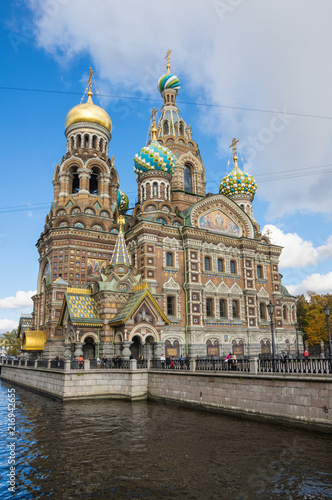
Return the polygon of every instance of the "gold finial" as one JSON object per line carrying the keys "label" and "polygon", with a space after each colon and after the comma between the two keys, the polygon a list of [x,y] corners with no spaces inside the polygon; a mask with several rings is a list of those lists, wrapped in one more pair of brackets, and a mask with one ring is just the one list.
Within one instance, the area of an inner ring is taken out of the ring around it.
{"label": "gold finial", "polygon": [[270,240],[270,236],[272,233],[272,232],[269,228],[265,231],[267,232],[265,233],[269,240]]}
{"label": "gold finial", "polygon": [[166,58],[167,60],[167,74],[170,74],[170,55],[172,52],[172,50],[168,50],[166,54],[165,60]]}
{"label": "gold finial", "polygon": [[89,78],[87,84],[88,93],[87,91],[88,98],[87,102],[92,103],[92,94],[93,96],[92,89],[92,78],[94,71],[90,66]]}
{"label": "gold finial", "polygon": [[151,136],[151,140],[156,140],[157,138],[157,133],[158,131],[156,127],[156,114],[158,110],[154,107],[153,106],[152,113],[150,119],[152,119]]}
{"label": "gold finial", "polygon": [[120,227],[119,229],[119,233],[121,234],[123,233],[122,229],[122,225],[123,226],[125,222],[125,219],[121,214],[118,219],[118,223]]}
{"label": "gold finial", "polygon": [[236,144],[240,141],[233,138],[232,143],[229,147],[230,148],[232,148],[234,153],[233,158],[234,160],[237,155],[237,148]]}

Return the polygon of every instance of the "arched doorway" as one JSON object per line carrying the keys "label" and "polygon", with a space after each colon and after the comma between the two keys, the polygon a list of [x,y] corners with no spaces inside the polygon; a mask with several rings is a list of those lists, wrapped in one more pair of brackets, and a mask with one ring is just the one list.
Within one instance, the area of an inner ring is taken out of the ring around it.
{"label": "arched doorway", "polygon": [[145,353],[144,355],[146,359],[153,359],[154,355],[154,348],[155,340],[153,336],[152,335],[148,335],[146,338],[145,342]]}
{"label": "arched doorway", "polygon": [[84,359],[88,359],[90,360],[95,359],[95,342],[93,337],[89,336],[85,338],[85,342],[83,348],[83,353]]}
{"label": "arched doorway", "polygon": [[143,353],[141,338],[137,335],[135,335],[132,339],[132,343],[130,347],[131,353],[134,359],[138,360],[140,355]]}

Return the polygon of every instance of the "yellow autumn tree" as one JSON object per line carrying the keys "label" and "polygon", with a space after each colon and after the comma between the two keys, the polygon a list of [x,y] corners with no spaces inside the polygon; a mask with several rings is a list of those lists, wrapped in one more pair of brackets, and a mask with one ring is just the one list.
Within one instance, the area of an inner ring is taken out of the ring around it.
{"label": "yellow autumn tree", "polygon": [[327,320],[324,312],[324,308],[327,304],[331,308],[332,313],[332,294],[320,295],[313,292],[307,292],[307,307],[303,307],[304,316],[303,320],[304,328],[309,345],[319,344],[321,341],[328,342],[328,335]]}

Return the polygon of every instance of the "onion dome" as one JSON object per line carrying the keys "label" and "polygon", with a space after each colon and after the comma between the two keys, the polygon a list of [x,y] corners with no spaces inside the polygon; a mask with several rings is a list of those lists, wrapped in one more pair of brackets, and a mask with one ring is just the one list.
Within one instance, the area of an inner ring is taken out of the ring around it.
{"label": "onion dome", "polygon": [[236,154],[236,142],[234,144],[235,139],[233,139],[233,144],[234,154],[233,158],[234,162],[234,167],[232,171],[227,175],[223,178],[220,184],[219,189],[220,194],[227,196],[232,196],[238,194],[247,194],[253,197],[257,189],[257,185],[253,176],[247,173],[242,171],[238,166],[237,162],[238,158]]}
{"label": "onion dome", "polygon": [[112,128],[112,124],[111,119],[107,112],[101,107],[94,104],[92,100],[91,79],[93,72],[90,67],[90,74],[88,84],[88,91],[87,93],[88,97],[87,102],[74,106],[68,113],[65,120],[65,128],[75,123],[84,122],[95,123],[102,126],[111,132]]}
{"label": "onion dome", "polygon": [[161,94],[164,90],[171,89],[178,91],[180,88],[180,82],[177,76],[170,73],[170,55],[172,51],[168,49],[165,59],[167,59],[167,73],[161,76],[158,82],[158,88]]}
{"label": "onion dome", "polygon": [[173,173],[175,166],[176,162],[176,158],[169,149],[164,146],[160,144],[156,140],[152,140],[149,145],[143,147],[140,152],[135,155],[134,162],[134,170],[136,174],[138,174],[152,170],[164,171],[169,173]]}
{"label": "onion dome", "polygon": [[158,82],[158,88],[161,94],[164,90],[168,89],[179,90],[180,88],[180,82],[177,76],[175,75],[169,74],[165,74],[160,77],[160,78]]}
{"label": "onion dome", "polygon": [[136,154],[134,160],[134,170],[137,175],[143,172],[156,170],[163,171],[170,173],[173,173],[176,163],[176,159],[172,152],[166,147],[162,145],[156,140],[157,134],[156,122],[155,115],[157,111],[154,107],[152,113],[152,127],[151,129],[152,139],[150,143],[142,148],[139,153]]}
{"label": "onion dome", "polygon": [[124,211],[128,209],[129,201],[128,196],[123,192],[119,190],[118,189],[117,198],[117,204],[120,211]]}

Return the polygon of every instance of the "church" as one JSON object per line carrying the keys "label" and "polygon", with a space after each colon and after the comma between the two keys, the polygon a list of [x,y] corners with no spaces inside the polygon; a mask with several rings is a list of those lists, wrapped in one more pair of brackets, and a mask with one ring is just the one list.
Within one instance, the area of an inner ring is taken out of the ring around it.
{"label": "church", "polygon": [[56,356],[68,359],[83,354],[86,359],[107,356],[121,355],[124,359],[165,355],[223,356],[233,351],[238,357],[271,353],[271,327],[267,306],[271,301],[274,306],[273,320],[277,352],[296,353],[296,313],[295,300],[282,285],[278,265],[282,247],[271,244],[268,235],[262,235],[254,216],[252,204],[257,187],[254,178],[238,165],[237,140],[230,138],[233,155],[233,169],[220,182],[219,193],[205,193],[206,179],[204,164],[191,127],[181,115],[176,101],[180,86],[179,78],[171,73],[168,52],[166,73],[159,78],[158,87],[162,99],[159,120],[154,107],[148,127],[149,140],[136,155],[133,150],[133,174],[137,181],[138,202],[130,210],[127,195],[119,190],[120,182],[113,156],[109,157],[112,126],[111,118],[105,110],[93,102],[91,68],[86,93],[86,101],[71,108],[65,119],[66,148],[61,163],[57,164],[53,177],[54,197],[37,245],[39,256],[39,272],[32,316],[20,318],[18,331],[24,356],[52,359]]}

